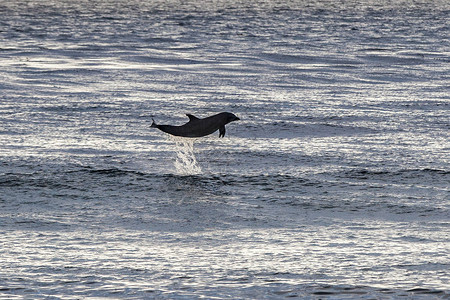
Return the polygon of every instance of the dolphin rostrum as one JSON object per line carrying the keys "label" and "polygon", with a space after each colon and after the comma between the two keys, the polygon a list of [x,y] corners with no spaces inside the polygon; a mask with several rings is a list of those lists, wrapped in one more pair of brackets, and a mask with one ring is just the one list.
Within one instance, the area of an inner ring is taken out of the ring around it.
{"label": "dolphin rostrum", "polygon": [[191,138],[202,137],[211,134],[219,129],[219,137],[225,137],[225,125],[233,121],[241,120],[238,117],[231,113],[227,112],[223,112],[206,118],[201,119],[196,117],[191,114],[186,114],[190,121],[185,124],[180,126],[166,125],[157,125],[153,119],[151,127],[155,127],[166,133],[176,136],[187,137]]}

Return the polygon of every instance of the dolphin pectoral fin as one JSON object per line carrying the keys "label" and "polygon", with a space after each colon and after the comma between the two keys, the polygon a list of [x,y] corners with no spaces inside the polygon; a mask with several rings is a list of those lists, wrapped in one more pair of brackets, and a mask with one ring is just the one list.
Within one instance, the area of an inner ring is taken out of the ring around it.
{"label": "dolphin pectoral fin", "polygon": [[225,126],[221,126],[219,129],[219,137],[224,137],[225,135],[226,129],[225,131]]}

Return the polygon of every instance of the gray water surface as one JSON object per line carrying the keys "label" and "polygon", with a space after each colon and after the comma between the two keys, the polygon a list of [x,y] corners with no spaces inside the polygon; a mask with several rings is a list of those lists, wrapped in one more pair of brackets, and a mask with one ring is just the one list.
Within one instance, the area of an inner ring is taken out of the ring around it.
{"label": "gray water surface", "polygon": [[[449,297],[449,216],[449,127],[449,5],[447,1],[126,1],[10,1],[0,0],[0,293],[2,299],[87,299],[91,298],[174,299],[273,299],[297,297],[308,299],[440,299]],[[227,125],[227,135],[221,140],[217,134],[193,140],[173,140],[150,126],[153,118],[161,124],[184,124],[187,112],[202,118],[223,111],[231,111],[242,119]]]}

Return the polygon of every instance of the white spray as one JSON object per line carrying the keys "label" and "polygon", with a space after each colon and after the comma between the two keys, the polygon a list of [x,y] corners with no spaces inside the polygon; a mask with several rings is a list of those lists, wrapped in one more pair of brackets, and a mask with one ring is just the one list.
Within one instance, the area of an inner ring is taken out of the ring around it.
{"label": "white spray", "polygon": [[179,137],[170,136],[170,140],[175,141],[175,148],[176,156],[174,164],[177,173],[181,175],[193,175],[202,173],[201,167],[199,165],[196,159],[194,152],[194,139]]}

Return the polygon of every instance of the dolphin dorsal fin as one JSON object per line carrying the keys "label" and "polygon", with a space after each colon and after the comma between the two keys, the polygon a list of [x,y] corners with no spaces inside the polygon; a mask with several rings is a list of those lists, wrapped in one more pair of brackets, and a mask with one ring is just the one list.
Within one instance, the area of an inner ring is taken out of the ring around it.
{"label": "dolphin dorsal fin", "polygon": [[191,121],[195,121],[200,119],[191,114],[186,114],[186,115],[189,119]]}

